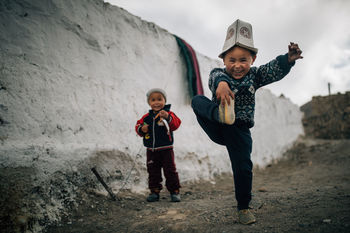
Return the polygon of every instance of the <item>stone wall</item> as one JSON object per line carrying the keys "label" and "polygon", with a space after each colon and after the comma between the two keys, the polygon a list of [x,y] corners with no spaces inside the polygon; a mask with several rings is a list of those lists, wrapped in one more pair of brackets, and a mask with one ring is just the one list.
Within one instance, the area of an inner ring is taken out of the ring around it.
{"label": "stone wall", "polygon": [[350,138],[350,91],[343,94],[339,93],[334,95],[324,96],[319,96],[313,97],[311,101],[307,103],[300,108],[304,113],[303,121],[302,120],[306,135],[312,137],[316,138],[331,139],[335,139]]}

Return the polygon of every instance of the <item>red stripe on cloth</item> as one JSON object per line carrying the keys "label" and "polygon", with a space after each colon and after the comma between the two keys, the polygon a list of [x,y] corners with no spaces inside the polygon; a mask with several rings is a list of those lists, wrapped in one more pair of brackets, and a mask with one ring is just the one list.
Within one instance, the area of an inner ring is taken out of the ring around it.
{"label": "red stripe on cloth", "polygon": [[182,39],[180,38],[186,46],[190,52],[195,72],[196,82],[197,95],[204,95],[204,92],[202,84],[201,78],[198,61],[196,55],[196,54],[192,47],[186,42]]}

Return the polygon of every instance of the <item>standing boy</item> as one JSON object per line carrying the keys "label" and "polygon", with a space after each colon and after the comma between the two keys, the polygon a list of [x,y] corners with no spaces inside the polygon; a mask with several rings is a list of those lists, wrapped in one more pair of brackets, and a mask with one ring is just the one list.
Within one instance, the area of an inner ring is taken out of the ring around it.
{"label": "standing boy", "polygon": [[151,108],[148,113],[143,116],[136,124],[135,129],[138,135],[142,137],[144,145],[147,149],[147,170],[149,174],[148,183],[149,181],[149,188],[151,192],[147,198],[147,202],[152,202],[159,201],[159,194],[162,188],[162,178],[161,169],[163,168],[165,179],[166,177],[166,186],[171,195],[171,202],[181,202],[179,190],[180,186],[179,179],[174,159],[173,144],[173,131],[177,129],[181,124],[181,120],[174,113],[170,111],[170,104],[166,105],[166,95],[165,91],[159,88],[155,88],[148,91],[147,95],[147,101]]}
{"label": "standing boy", "polygon": [[252,145],[252,140],[250,130],[254,125],[255,93],[257,89],[273,82],[280,80],[287,75],[297,59],[302,58],[301,53],[302,53],[297,44],[291,43],[288,47],[288,53],[280,56],[266,64],[259,67],[251,67],[256,58],[258,49],[254,47],[253,40],[252,27],[250,24],[240,20],[236,20],[228,29],[226,39],[222,51],[218,56],[223,59],[225,68],[216,68],[211,71],[209,79],[209,87],[212,92],[212,101],[204,96],[195,96],[192,101],[192,107],[200,125],[210,138],[213,141],[221,145],[226,146],[231,161],[232,169],[234,175],[235,195],[237,202],[239,222],[243,224],[250,224],[256,221],[254,216],[249,210],[249,204],[251,200],[252,180],[252,163],[251,159]]}

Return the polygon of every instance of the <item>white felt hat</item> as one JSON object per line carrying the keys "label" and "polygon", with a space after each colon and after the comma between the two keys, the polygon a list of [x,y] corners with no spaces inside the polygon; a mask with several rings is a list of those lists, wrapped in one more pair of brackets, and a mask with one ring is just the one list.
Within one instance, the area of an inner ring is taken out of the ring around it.
{"label": "white felt hat", "polygon": [[151,94],[157,92],[157,93],[161,93],[163,96],[165,100],[166,103],[167,97],[166,93],[163,89],[159,88],[152,88],[154,89],[150,89],[147,93],[146,95],[147,97],[147,103]]}
{"label": "white felt hat", "polygon": [[251,24],[238,19],[235,22],[228,27],[225,42],[222,51],[219,55],[218,58],[223,58],[224,53],[226,52],[234,46],[236,45],[245,48],[254,52],[255,53],[257,53],[258,49],[254,47],[253,37],[252,26]]}

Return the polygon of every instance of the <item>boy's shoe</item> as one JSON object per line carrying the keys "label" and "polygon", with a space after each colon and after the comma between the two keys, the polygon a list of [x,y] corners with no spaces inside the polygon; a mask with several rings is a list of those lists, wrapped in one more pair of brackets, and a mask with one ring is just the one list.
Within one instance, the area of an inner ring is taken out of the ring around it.
{"label": "boy's shoe", "polygon": [[171,201],[174,202],[180,202],[181,200],[180,193],[177,191],[173,193],[171,193]]}
{"label": "boy's shoe", "polygon": [[153,192],[150,194],[149,195],[146,200],[149,202],[154,202],[159,201],[159,193],[155,193]]}
{"label": "boy's shoe", "polygon": [[246,225],[251,224],[256,222],[256,220],[254,216],[250,211],[249,209],[241,209],[243,210],[239,210],[238,215],[239,222]]}
{"label": "boy's shoe", "polygon": [[218,110],[219,116],[219,122],[225,124],[231,125],[234,124],[235,120],[235,112],[234,105],[235,107],[234,100],[231,96],[230,98],[230,106],[225,100],[225,104],[223,107],[220,103],[219,106]]}

